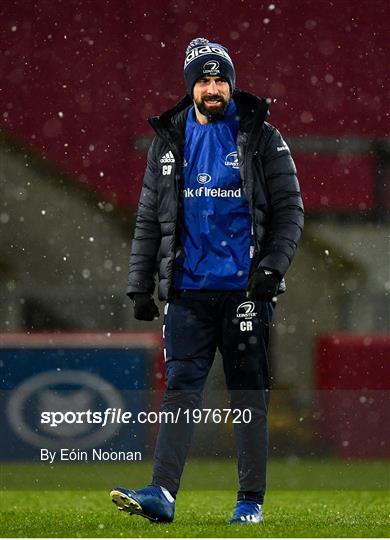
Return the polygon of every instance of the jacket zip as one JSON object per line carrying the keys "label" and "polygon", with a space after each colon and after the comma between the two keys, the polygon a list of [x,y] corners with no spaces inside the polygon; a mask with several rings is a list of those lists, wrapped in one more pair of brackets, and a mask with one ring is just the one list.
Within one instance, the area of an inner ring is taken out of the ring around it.
{"label": "jacket zip", "polygon": [[252,177],[248,177],[250,153],[248,150],[249,142],[247,139],[243,145],[242,143],[243,153],[243,187],[248,199],[249,212],[251,217],[252,230],[253,238],[253,252],[249,269],[248,278],[248,282],[252,274],[257,257],[258,251],[255,222],[254,217],[255,214],[254,209],[253,182]]}

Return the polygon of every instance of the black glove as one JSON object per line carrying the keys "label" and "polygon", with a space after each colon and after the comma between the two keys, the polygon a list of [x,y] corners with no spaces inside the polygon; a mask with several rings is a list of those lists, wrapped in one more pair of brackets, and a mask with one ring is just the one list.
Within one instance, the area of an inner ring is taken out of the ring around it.
{"label": "black glove", "polygon": [[144,293],[135,293],[132,299],[134,303],[134,317],[139,320],[147,321],[151,321],[159,317],[160,314],[157,306],[154,301],[153,297],[148,294]]}
{"label": "black glove", "polygon": [[250,300],[271,301],[277,294],[280,282],[280,278],[279,275],[272,271],[262,268],[258,268],[252,275],[249,281],[247,295]]}

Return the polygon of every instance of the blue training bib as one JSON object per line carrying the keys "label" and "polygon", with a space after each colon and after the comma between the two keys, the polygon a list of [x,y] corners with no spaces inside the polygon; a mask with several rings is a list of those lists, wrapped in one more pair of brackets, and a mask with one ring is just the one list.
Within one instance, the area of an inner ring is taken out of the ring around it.
{"label": "blue training bib", "polygon": [[252,224],[247,200],[243,192],[238,162],[236,141],[239,125],[236,115],[235,102],[231,100],[223,120],[205,125],[197,123],[194,108],[190,109],[186,125],[184,159],[184,184],[182,192],[181,243],[183,253],[176,259],[175,272],[175,289],[210,289],[225,290],[246,289],[250,263],[250,254],[252,243]]}

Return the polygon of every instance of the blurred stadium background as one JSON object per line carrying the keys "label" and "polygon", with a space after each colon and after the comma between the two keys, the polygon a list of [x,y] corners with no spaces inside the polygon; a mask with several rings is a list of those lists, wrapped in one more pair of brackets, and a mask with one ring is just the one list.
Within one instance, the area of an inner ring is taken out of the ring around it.
{"label": "blurred stadium background", "polygon": [[[160,329],[162,320],[151,324],[135,321],[125,293],[128,255],[147,151],[153,134],[145,119],[172,106],[183,93],[182,67],[185,47],[193,37],[204,36],[227,45],[235,62],[238,87],[272,99],[270,122],[281,130],[292,150],[297,165],[306,209],[306,227],[294,264],[287,276],[288,293],[279,299],[272,330],[271,361],[275,389],[271,404],[271,456],[301,457],[389,458],[389,307],[390,157],[388,68],[389,46],[388,36],[389,4],[383,0],[318,2],[281,0],[273,3],[252,0],[219,4],[188,0],[133,2],[125,0],[44,1],[28,2],[6,0],[1,3],[0,186],[0,348],[4,406],[18,389],[20,417],[8,416],[2,428],[2,440],[13,441],[2,457],[36,456],[39,442],[20,434],[39,430],[25,411],[43,400],[54,405],[47,392],[57,384],[57,397],[69,381],[57,379],[37,387],[42,395],[26,397],[20,389],[29,379],[49,371],[79,370],[99,377],[117,389],[135,391],[161,390],[163,382]],[[211,425],[200,430],[192,454],[214,458],[216,451],[208,442],[219,437],[219,455],[231,456],[230,432]],[[221,407],[222,371],[217,357],[208,385],[207,406]],[[78,411],[81,403],[76,393],[64,406]],[[142,437],[153,437],[153,429]]]}

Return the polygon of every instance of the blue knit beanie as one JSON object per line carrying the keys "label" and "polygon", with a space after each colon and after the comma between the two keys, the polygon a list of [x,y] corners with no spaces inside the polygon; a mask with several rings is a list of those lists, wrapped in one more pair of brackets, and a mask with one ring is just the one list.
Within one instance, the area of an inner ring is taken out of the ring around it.
{"label": "blue knit beanie", "polygon": [[229,84],[231,93],[233,93],[235,86],[235,72],[233,64],[228,52],[227,48],[219,44],[211,42],[204,38],[196,38],[190,42],[186,50],[184,66],[184,77],[188,94],[192,97],[193,88],[197,80],[204,76],[218,76],[226,79]]}

